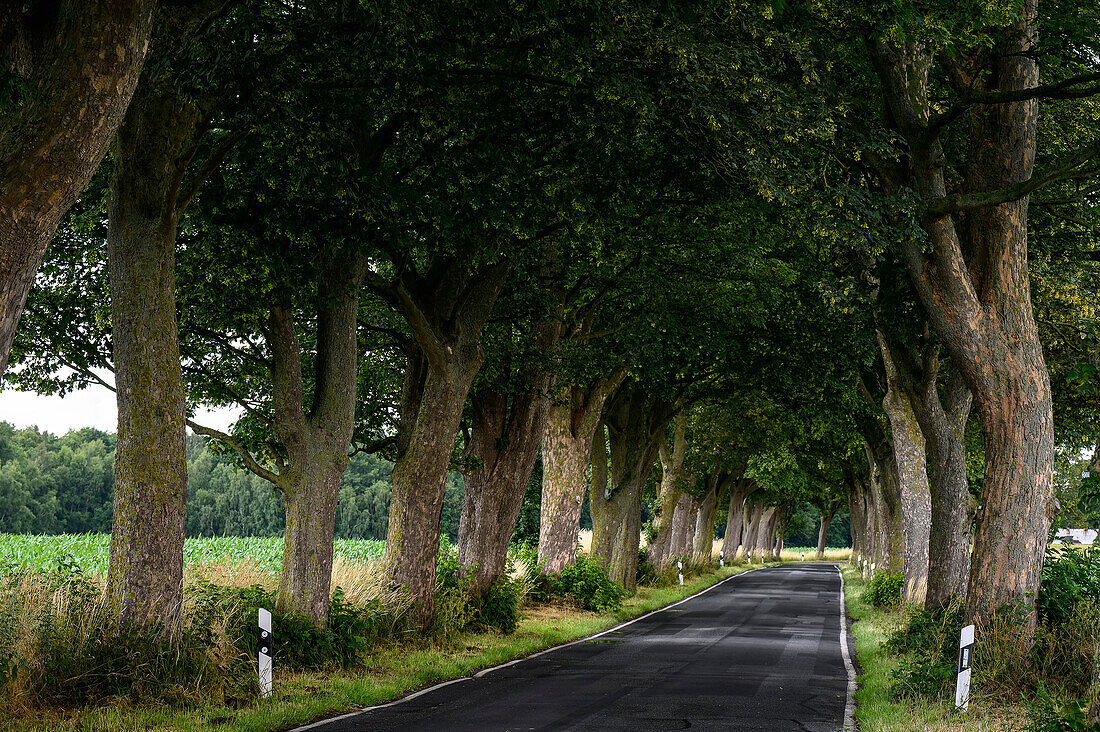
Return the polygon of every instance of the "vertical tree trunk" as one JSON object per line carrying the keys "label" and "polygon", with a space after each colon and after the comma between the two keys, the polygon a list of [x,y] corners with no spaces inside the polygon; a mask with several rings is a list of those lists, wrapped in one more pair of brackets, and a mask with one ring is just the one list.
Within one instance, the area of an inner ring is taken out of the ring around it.
{"label": "vertical tree trunk", "polygon": [[819,535],[817,549],[815,556],[817,560],[823,560],[825,557],[825,552],[828,532],[835,514],[839,507],[839,503],[820,515]]}
{"label": "vertical tree trunk", "polygon": [[762,561],[770,557],[774,551],[776,518],[777,508],[770,506],[764,508],[760,516],[755,537],[755,545],[752,553],[753,559]]}
{"label": "vertical tree trunk", "polygon": [[967,615],[980,622],[1006,603],[1019,600],[1032,606],[1039,587],[1047,535],[1056,507],[1052,485],[1053,439],[1051,389],[1031,304],[1027,260],[1028,191],[1017,186],[1033,177],[1038,111],[1036,98],[969,108],[967,139],[971,145],[962,180],[948,197],[941,129],[931,124],[929,72],[937,60],[948,63],[962,94],[1015,92],[1037,86],[1040,74],[1033,50],[1037,42],[1033,20],[1037,15],[1035,0],[1027,0],[1010,26],[993,30],[993,50],[944,56],[935,47],[913,39],[872,42],[870,46],[892,124],[909,145],[900,173],[903,179],[927,204],[920,221],[931,245],[928,253],[922,240],[903,241],[902,246],[908,272],[936,332],[967,382],[980,413],[986,456],[981,506],[978,512],[967,593]]}
{"label": "vertical tree trunk", "polygon": [[626,372],[618,371],[611,376],[600,379],[587,389],[576,386],[566,388],[551,407],[542,446],[543,476],[538,560],[546,573],[557,573],[574,562],[580,523],[580,518],[593,442],[606,399],[622,381]]}
{"label": "vertical tree trunk", "polygon": [[186,493],[185,429],[186,402],[181,369],[175,302],[175,257],[179,183],[200,134],[201,116],[195,106],[172,93],[158,90],[148,76],[143,76],[136,100],[119,131],[109,201],[108,257],[118,413],[114,511],[107,585],[108,596],[122,624],[162,623],[166,628],[177,628],[182,614],[182,580]]}
{"label": "vertical tree trunk", "polygon": [[694,533],[693,556],[707,562],[711,560],[712,556],[714,537],[714,530],[717,513],[717,503],[720,492],[724,491],[730,475],[715,468],[707,478],[707,490],[699,502]]}
{"label": "vertical tree trunk", "polygon": [[[547,425],[551,404],[550,396],[555,374],[531,363],[513,375],[509,364],[501,381],[471,394],[472,419],[471,440],[466,452],[476,463],[474,469],[465,471],[465,487],[458,539],[458,558],[463,565],[473,569],[473,590],[482,593],[504,573],[508,547]],[[563,306],[559,305],[555,311],[534,326],[530,338],[537,353],[547,356],[556,348],[560,336]],[[517,379],[521,386],[509,388],[511,379]]]}
{"label": "vertical tree trunk", "polygon": [[904,569],[904,545],[901,503],[901,489],[895,453],[890,439],[880,432],[872,437],[875,443],[863,442],[869,460],[874,466],[869,481],[875,509],[875,536],[874,557],[880,570],[902,575]]}
{"label": "vertical tree trunk", "polygon": [[670,557],[688,557],[692,552],[694,541],[694,530],[697,507],[694,497],[683,491],[675,507],[673,516]]}
{"label": "vertical tree trunk", "polygon": [[745,520],[745,504],[747,497],[753,493],[758,487],[754,480],[743,478],[737,482],[730,492],[730,496],[727,521],[723,544],[723,553],[726,558],[733,560],[740,554],[742,530]]}
{"label": "vertical tree trunk", "polygon": [[751,506],[748,510],[748,518],[746,523],[743,541],[744,554],[751,560],[754,554],[761,521],[763,512],[763,504],[758,501],[751,504]]}
{"label": "vertical tree trunk", "polygon": [[[88,184],[123,119],[141,72],[151,35],[154,0],[128,0],[116,2],[74,2],[58,4],[56,19],[50,28],[26,28],[21,2],[0,11],[5,32],[0,56],[11,70],[26,81],[28,96],[17,110],[5,110],[0,119],[0,375],[5,370],[18,322],[40,262],[62,218]],[[150,616],[161,614],[160,601],[154,598]],[[144,572],[136,566],[123,570],[115,571]]]}
{"label": "vertical tree trunk", "polygon": [[609,577],[631,592],[636,588],[636,576],[640,538],[642,490],[655,461],[664,429],[675,412],[672,406],[652,397],[636,384],[626,384],[610,398],[605,419],[609,429],[611,468],[611,483],[604,496],[600,496],[594,491],[590,492],[590,505],[592,509],[594,526],[594,543],[597,534],[611,541],[610,560],[606,565]]}
{"label": "vertical tree trunk", "polygon": [[673,442],[671,448],[662,437],[659,454],[662,467],[662,476],[660,488],[660,506],[654,520],[656,527],[655,538],[649,549],[649,559],[657,567],[667,562],[671,554],[675,510],[682,494],[682,484],[684,477],[683,465],[686,452],[686,414],[681,412],[676,415]]}
{"label": "vertical tree trunk", "polygon": [[971,496],[966,472],[965,429],[972,399],[969,390],[956,369],[951,369],[941,404],[934,373],[922,385],[919,394],[911,400],[925,439],[931,495],[931,524],[929,540],[929,567],[928,590],[925,605],[928,609],[943,607],[954,597],[965,598],[970,555]]}
{"label": "vertical tree trunk", "polygon": [[612,560],[615,522],[609,502],[609,472],[606,427],[600,422],[597,428],[591,446],[591,476],[589,490],[589,504],[593,527],[590,551],[590,557],[602,567],[609,567]]}
{"label": "vertical tree trunk", "polygon": [[791,507],[788,503],[779,508],[776,515],[775,538],[773,557],[780,561],[785,541],[785,533],[788,525],[791,512]]}
{"label": "vertical tree trunk", "polygon": [[898,472],[903,555],[902,566],[904,582],[902,592],[902,600],[907,603],[923,605],[927,594],[929,530],[931,519],[931,500],[926,469],[925,441],[908,395],[899,384],[898,370],[892,351],[881,331],[877,335],[885,367],[888,389],[882,404],[891,424],[891,441]]}

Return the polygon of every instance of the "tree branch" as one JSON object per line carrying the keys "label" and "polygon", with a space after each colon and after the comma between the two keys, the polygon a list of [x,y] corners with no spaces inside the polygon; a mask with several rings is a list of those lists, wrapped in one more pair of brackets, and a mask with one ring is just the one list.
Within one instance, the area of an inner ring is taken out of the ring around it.
{"label": "tree branch", "polygon": [[231,436],[218,430],[197,424],[192,419],[187,419],[186,424],[196,433],[216,439],[232,449],[239,455],[249,471],[277,486],[279,478],[277,474],[261,466],[246,447]]}

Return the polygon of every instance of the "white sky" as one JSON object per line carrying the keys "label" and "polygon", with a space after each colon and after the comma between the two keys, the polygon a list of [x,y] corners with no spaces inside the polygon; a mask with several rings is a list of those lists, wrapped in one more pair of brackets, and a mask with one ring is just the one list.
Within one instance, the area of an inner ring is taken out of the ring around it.
{"label": "white sky", "polygon": [[[87,427],[93,427],[109,432],[115,432],[117,427],[117,408],[114,393],[105,387],[95,385],[67,394],[64,398],[17,391],[9,386],[0,392],[0,421],[6,421],[18,428],[36,426],[40,429],[60,436],[71,430]],[[235,410],[226,409],[210,410],[196,409],[195,421],[203,425],[225,430],[235,421],[239,413]]]}

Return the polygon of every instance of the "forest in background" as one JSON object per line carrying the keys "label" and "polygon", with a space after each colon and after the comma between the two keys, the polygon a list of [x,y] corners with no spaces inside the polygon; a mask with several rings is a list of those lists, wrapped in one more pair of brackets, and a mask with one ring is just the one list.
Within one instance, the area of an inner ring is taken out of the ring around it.
{"label": "forest in background", "polygon": [[[6,422],[0,422],[0,533],[50,534],[111,532],[116,435],[90,427],[71,431],[60,437],[34,428],[18,429]],[[217,449],[216,444],[202,436],[188,435],[186,453],[188,469],[187,536],[277,536],[284,532],[284,509],[272,484],[235,465],[233,455]],[[391,487],[391,463],[374,455],[359,453],[353,456],[343,477],[336,517],[336,539],[386,539]],[[538,541],[541,472],[536,465],[512,541],[534,544]],[[785,538],[790,546],[816,546],[819,515],[808,503],[794,510]],[[462,475],[453,471],[448,478],[442,520],[442,531],[452,543],[456,540],[463,492]],[[846,511],[835,518],[829,532],[828,546],[851,546]],[[646,523],[651,523],[656,495],[653,490],[643,506]],[[586,499],[580,528],[592,528]],[[718,515],[715,531],[720,538],[725,530],[725,515]]]}

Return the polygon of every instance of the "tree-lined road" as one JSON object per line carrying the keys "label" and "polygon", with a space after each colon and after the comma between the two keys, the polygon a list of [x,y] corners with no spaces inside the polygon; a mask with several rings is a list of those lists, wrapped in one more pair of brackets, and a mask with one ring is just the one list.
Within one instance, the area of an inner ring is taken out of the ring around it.
{"label": "tree-lined road", "polygon": [[610,632],[474,678],[454,683],[406,701],[308,727],[327,732],[374,730],[467,730],[471,732],[538,730],[662,731],[674,729],[833,732],[843,729],[850,673],[841,647],[840,580],[834,564],[802,564],[763,569],[736,576],[687,601]]}

